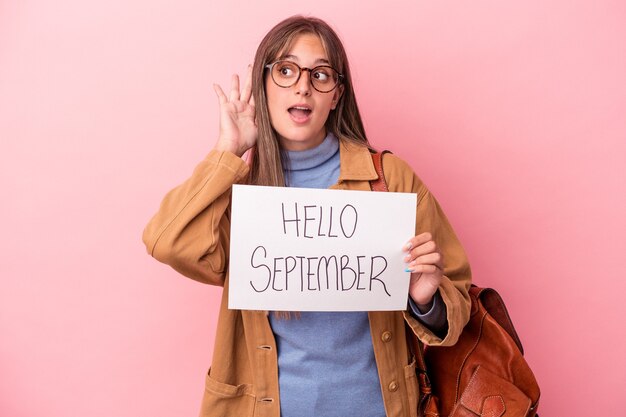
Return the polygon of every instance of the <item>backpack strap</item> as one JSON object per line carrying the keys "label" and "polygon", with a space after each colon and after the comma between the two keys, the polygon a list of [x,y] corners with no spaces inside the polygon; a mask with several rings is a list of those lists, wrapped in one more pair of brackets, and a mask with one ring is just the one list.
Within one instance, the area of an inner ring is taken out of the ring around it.
{"label": "backpack strap", "polygon": [[388,191],[388,187],[384,177],[384,173],[382,165],[382,158],[385,153],[391,153],[387,150],[380,152],[375,152],[371,153],[372,160],[374,164],[375,169],[379,177],[376,180],[370,181],[370,184],[372,191]]}

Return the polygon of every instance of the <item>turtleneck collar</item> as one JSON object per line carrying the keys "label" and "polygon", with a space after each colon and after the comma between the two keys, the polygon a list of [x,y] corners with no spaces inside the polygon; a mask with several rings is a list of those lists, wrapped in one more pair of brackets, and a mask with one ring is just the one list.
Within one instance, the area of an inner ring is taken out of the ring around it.
{"label": "turtleneck collar", "polygon": [[336,155],[339,150],[339,141],[333,134],[329,132],[321,144],[320,144],[314,148],[301,151],[286,151],[287,157],[290,165],[284,171],[298,171],[307,170],[322,165],[334,156]]}

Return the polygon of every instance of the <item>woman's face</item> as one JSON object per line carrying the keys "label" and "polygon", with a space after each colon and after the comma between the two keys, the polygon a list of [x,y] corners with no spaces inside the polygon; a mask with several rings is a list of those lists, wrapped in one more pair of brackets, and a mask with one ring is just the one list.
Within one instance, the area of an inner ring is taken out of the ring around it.
{"label": "woman's face", "polygon": [[[314,89],[310,84],[310,71],[302,71],[300,78],[297,83],[290,87],[284,88],[274,84],[269,70],[265,77],[267,102],[271,123],[276,132],[283,148],[292,151],[304,150],[314,148],[322,142],[326,135],[325,124],[331,110],[334,110],[343,91],[342,85],[327,93],[322,93]],[[295,63],[302,68],[313,68],[320,65],[329,65],[329,59],[318,36],[311,34],[302,34],[297,37],[290,48],[281,58]]]}

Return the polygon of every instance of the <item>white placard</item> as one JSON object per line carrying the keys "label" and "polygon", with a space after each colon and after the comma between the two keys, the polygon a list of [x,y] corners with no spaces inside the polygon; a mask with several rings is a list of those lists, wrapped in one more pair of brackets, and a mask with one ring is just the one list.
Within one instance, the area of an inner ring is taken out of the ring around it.
{"label": "white placard", "polygon": [[407,305],[409,274],[405,269],[403,246],[415,233],[416,194],[405,193],[376,192],[234,185],[232,192],[232,206],[230,256],[229,309],[288,311],[378,311],[405,310]]}

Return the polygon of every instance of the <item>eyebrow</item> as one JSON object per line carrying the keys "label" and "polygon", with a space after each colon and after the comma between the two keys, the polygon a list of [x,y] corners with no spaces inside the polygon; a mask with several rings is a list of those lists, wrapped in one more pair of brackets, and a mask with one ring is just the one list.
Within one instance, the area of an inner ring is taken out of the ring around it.
{"label": "eyebrow", "polygon": [[[279,56],[279,60],[288,59],[299,61],[298,57],[294,55],[288,54],[280,57]],[[315,65],[320,64],[326,64],[330,65],[330,62],[326,59],[322,58],[318,58],[314,63]]]}

